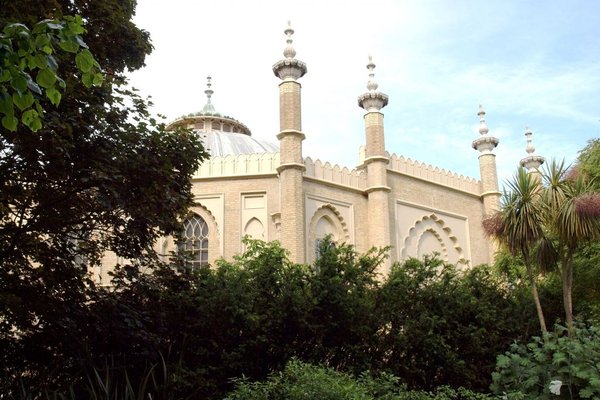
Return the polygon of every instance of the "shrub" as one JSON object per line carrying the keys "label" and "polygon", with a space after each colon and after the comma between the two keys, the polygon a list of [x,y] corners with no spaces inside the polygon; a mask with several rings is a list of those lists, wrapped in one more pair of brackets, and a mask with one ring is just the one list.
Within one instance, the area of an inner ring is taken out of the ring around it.
{"label": "shrub", "polygon": [[407,390],[405,386],[401,384],[399,378],[384,373],[375,378],[365,374],[358,378],[339,372],[327,367],[311,365],[292,359],[282,372],[274,373],[264,382],[249,382],[245,380],[237,380],[236,389],[227,396],[225,400],[263,400],[268,399],[277,400],[281,399],[290,400],[376,400],[481,400],[490,399],[488,395],[479,394],[463,388],[455,389],[448,387],[442,387],[434,392],[414,391]]}
{"label": "shrub", "polygon": [[557,325],[554,332],[549,333],[545,342],[541,337],[536,337],[527,345],[512,344],[510,351],[497,357],[496,371],[492,374],[493,382],[491,386],[492,391],[508,400],[528,399],[585,399],[592,398],[596,399],[600,397],[600,329],[597,325],[587,327],[579,325],[569,337],[566,328]]}

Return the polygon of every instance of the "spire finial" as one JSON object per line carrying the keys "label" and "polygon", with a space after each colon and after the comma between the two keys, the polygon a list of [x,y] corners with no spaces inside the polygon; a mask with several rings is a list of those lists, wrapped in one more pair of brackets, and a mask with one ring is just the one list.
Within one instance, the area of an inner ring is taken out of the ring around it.
{"label": "spire finial", "polygon": [[525,135],[527,143],[526,147],[526,151],[528,155],[520,161],[520,165],[525,168],[530,172],[538,171],[539,167],[545,162],[545,158],[541,156],[535,155],[534,156],[535,148],[532,143],[532,131],[527,125],[525,128]]}
{"label": "spire finial", "polygon": [[532,133],[531,129],[527,126],[525,128],[525,134],[524,134],[526,138],[527,144],[526,148],[526,152],[531,155],[535,152],[535,148],[532,143]]}
{"label": "spire finial", "polygon": [[477,150],[482,154],[487,154],[491,153],[494,148],[498,145],[499,141],[496,137],[490,136],[488,135],[489,129],[486,122],[485,117],[485,112],[481,103],[479,106],[479,110],[477,114],[479,116],[480,124],[479,129],[480,137],[472,142],[472,147]]}
{"label": "spire finial", "polygon": [[485,112],[482,105],[480,103],[479,107],[479,111],[477,115],[478,115],[480,119],[480,123],[479,132],[482,136],[488,135],[489,129],[486,123],[485,118]]}
{"label": "spire finial", "polygon": [[212,78],[209,74],[209,76],[207,76],[207,89],[203,92],[205,93],[207,97],[207,101],[205,105],[202,110],[202,113],[207,114],[215,114],[216,112],[214,107],[211,102],[211,98],[214,91],[210,88],[212,87],[212,83],[211,82]]}
{"label": "spire finial", "polygon": [[375,80],[374,75],[374,69],[376,66],[373,60],[371,55],[368,55],[368,61],[367,68],[369,72],[369,79],[367,85],[368,92],[358,97],[358,105],[362,108],[369,112],[379,111],[388,104],[388,96],[381,92],[377,91],[378,85]]}
{"label": "spire finial", "polygon": [[293,42],[292,35],[295,33],[291,26],[291,23],[288,19],[287,28],[283,31],[287,37],[286,40],[287,45],[283,52],[285,58],[277,62],[273,66],[273,71],[276,76],[283,80],[296,80],[303,76],[307,71],[306,64],[303,62],[295,58],[296,52],[292,44]]}
{"label": "spire finial", "polygon": [[205,93],[207,97],[208,103],[210,103],[211,99],[211,97],[214,92],[211,88],[212,87],[212,83],[211,82],[212,78],[209,74],[209,76],[207,76],[207,88],[204,93]]}
{"label": "spire finial", "polygon": [[368,57],[369,61],[367,65],[367,69],[369,70],[369,80],[367,84],[367,89],[372,92],[376,91],[378,87],[378,85],[375,80],[374,77],[374,69],[377,65],[372,61],[372,57],[370,54]]}
{"label": "spire finial", "polygon": [[292,59],[296,56],[296,52],[292,44],[293,42],[292,36],[294,33],[294,31],[291,26],[291,22],[289,19],[287,23],[287,27],[284,31],[284,32],[287,36],[286,43],[287,43],[287,47],[285,48],[283,53],[287,60],[288,59]]}

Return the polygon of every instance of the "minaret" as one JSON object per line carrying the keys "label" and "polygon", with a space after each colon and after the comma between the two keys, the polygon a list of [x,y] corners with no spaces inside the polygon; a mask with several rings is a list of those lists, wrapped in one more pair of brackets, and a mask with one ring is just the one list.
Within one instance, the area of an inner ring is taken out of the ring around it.
{"label": "minaret", "polygon": [[[488,135],[489,130],[485,120],[485,112],[480,104],[478,114],[480,121],[480,125],[479,129],[480,137],[472,142],[472,147],[480,152],[479,159],[481,185],[484,217],[493,213],[499,209],[501,193],[499,191],[495,155],[492,151],[498,145],[499,141],[496,137]],[[492,263],[497,247],[497,243],[490,241],[489,252],[489,259]]]}
{"label": "minaret", "polygon": [[520,160],[520,165],[526,169],[538,182],[541,182],[541,173],[539,169],[541,165],[545,162],[545,158],[541,156],[534,155],[535,148],[532,144],[532,132],[529,127],[525,127],[525,135],[527,143],[526,150],[528,156]]}
{"label": "minaret", "polygon": [[[378,91],[378,85],[374,79],[374,70],[375,66],[370,55],[367,67],[369,71],[369,80],[367,84],[367,92],[358,97],[358,105],[366,111],[364,116],[366,139],[364,166],[366,166],[368,203],[368,233],[370,246],[383,247],[390,245],[389,193],[390,189],[387,185],[387,166],[389,162],[389,158],[386,153],[384,135],[384,115],[379,111],[388,104],[388,96]],[[379,272],[385,275],[389,274],[389,258],[384,266],[385,270]]]}
{"label": "minaret", "polygon": [[280,190],[281,229],[280,234],[282,244],[290,253],[291,262],[301,263],[305,262],[305,211],[303,187],[303,174],[305,167],[302,155],[302,141],[306,138],[301,129],[301,85],[297,80],[307,72],[305,63],[295,58],[296,52],[292,45],[292,36],[294,32],[288,20],[288,26],[284,32],[287,36],[287,46],[283,53],[285,58],[279,61],[273,65],[273,73],[282,80],[279,86],[280,118],[280,132],[277,136],[280,144],[280,165],[277,169],[279,174]]}

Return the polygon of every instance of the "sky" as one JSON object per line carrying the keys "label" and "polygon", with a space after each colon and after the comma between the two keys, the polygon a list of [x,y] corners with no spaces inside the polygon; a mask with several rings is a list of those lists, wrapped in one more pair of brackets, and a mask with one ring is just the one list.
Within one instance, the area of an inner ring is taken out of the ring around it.
{"label": "sky", "polygon": [[388,0],[354,1],[227,0],[209,1],[187,0],[138,0],[135,24],[149,32],[155,50],[146,60],[146,67],[130,74],[130,83],[153,100],[155,112],[166,116],[167,121],[201,109],[205,103],[206,76],[212,76],[213,104],[218,112],[233,117],[249,127],[254,137],[276,143],[279,127],[278,78],[272,73],[272,65],[284,57],[286,21],[291,20],[296,58],[307,63],[308,73],[299,80],[302,85],[302,131],[306,134],[302,155],[352,168],[358,164],[358,149],[365,141],[363,110],[357,105],[357,97],[366,92],[368,56],[372,54],[379,90],[389,96],[389,105],[383,109],[387,151],[479,180],[478,152],[472,149],[471,142],[479,136],[478,104],[484,106],[489,133],[501,141],[495,150],[500,186],[514,174],[521,158],[525,157],[525,126],[531,128],[537,155],[572,163],[589,140],[600,136],[600,2],[593,0]]}

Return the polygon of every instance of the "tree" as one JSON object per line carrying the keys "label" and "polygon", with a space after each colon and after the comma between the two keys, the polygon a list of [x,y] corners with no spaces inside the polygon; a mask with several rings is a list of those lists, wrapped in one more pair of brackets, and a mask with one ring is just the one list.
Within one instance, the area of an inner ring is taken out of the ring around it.
{"label": "tree", "polygon": [[568,174],[564,164],[553,161],[543,170],[543,185],[535,175],[526,173],[523,167],[519,169],[513,181],[509,182],[509,191],[504,194],[501,210],[484,221],[484,227],[489,234],[498,239],[515,255],[521,255],[527,270],[543,334],[547,331],[536,285],[533,264],[535,259],[538,265],[548,270],[558,270],[561,276],[565,323],[570,332],[573,328],[573,303],[572,299],[574,260],[576,251],[600,236],[600,193],[595,191],[587,175],[580,173]]}
{"label": "tree", "polygon": [[512,180],[508,182],[508,191],[504,192],[500,211],[485,219],[483,225],[487,234],[496,239],[502,244],[507,247],[513,256],[520,255],[524,262],[531,289],[533,299],[535,304],[541,331],[543,336],[547,333],[547,329],[544,315],[538,292],[534,262],[534,249],[537,244],[544,234],[544,229],[542,217],[542,205],[540,199],[542,187],[539,180],[532,175],[527,173],[524,168],[519,168]]}
{"label": "tree", "polygon": [[585,176],[596,189],[596,190],[600,190],[600,138],[589,140],[587,145],[579,153],[575,169]]}
{"label": "tree", "polygon": [[47,96],[36,98],[45,113],[43,126],[35,132],[20,123],[14,131],[0,129],[0,348],[0,385],[26,369],[30,378],[43,377],[43,369],[62,359],[61,369],[74,368],[85,359],[89,337],[82,334],[93,314],[91,307],[94,290],[88,271],[95,266],[106,251],[111,251],[123,258],[152,260],[155,256],[152,246],[155,238],[179,231],[179,222],[193,202],[190,178],[205,155],[200,139],[186,131],[167,132],[163,124],[151,116],[148,110],[149,103],[126,87],[125,70],[140,68],[151,49],[148,34],[131,23],[136,1],[117,0],[81,1],[59,0],[24,0],[17,2],[4,2],[0,10],[0,30],[19,21],[28,27],[45,18],[62,20],[65,15],[79,15],[87,32],[85,38],[90,50],[107,75],[102,86],[87,87],[78,74],[84,60],[72,64],[72,53],[60,52],[55,54],[65,85],[60,104],[55,107]]}
{"label": "tree", "polygon": [[581,174],[575,177],[566,177],[566,169],[563,164],[552,161],[545,170],[544,174],[545,186],[542,197],[544,217],[544,226],[547,236],[543,241],[540,247],[540,261],[555,265],[558,269],[561,277],[563,292],[563,301],[567,328],[572,332],[573,326],[573,303],[572,299],[574,260],[576,251],[600,236],[600,193],[594,192],[590,182],[585,175]]}

